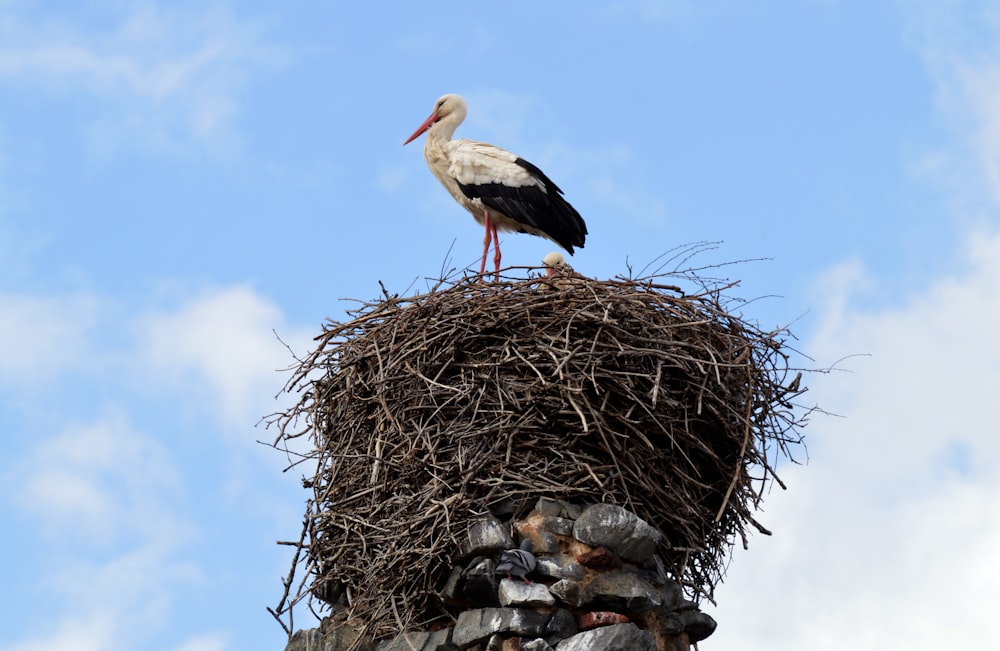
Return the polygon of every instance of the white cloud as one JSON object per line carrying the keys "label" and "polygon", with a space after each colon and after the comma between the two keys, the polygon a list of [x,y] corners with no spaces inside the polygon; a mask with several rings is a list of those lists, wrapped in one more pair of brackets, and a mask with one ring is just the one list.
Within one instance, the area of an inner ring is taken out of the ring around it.
{"label": "white cloud", "polygon": [[[191,548],[175,544],[169,524],[164,523],[160,532],[151,532],[132,546],[123,545],[107,558],[78,551],[63,559],[56,555],[54,564],[47,572],[45,578],[59,597],[73,601],[55,614],[72,617],[81,612],[106,617],[115,623],[115,634],[119,641],[128,637],[145,637],[144,631],[156,630],[168,622],[183,590],[192,591],[204,581],[203,570],[191,556]],[[155,513],[169,510],[167,503],[161,500],[148,503],[147,508]]]}
{"label": "white cloud", "polygon": [[174,539],[183,537],[184,526],[166,513],[149,511],[150,503],[170,497],[179,491],[179,478],[162,443],[130,427],[122,416],[112,416],[104,420],[86,425],[69,425],[60,434],[39,440],[32,450],[14,467],[8,490],[22,510],[37,513],[42,530],[61,540],[70,534],[77,546],[89,540],[105,543],[143,533]]}
{"label": "white cloud", "polygon": [[[20,373],[35,373],[38,365],[46,365],[44,391],[17,392],[20,408],[5,425],[15,455],[0,470],[0,508],[8,527],[2,550],[9,557],[37,568],[12,603],[16,614],[47,610],[49,623],[42,631],[24,625],[0,632],[0,650],[9,651],[148,648],[150,643],[180,651],[218,651],[229,646],[233,631],[191,629],[165,636],[170,624],[190,608],[182,597],[235,570],[210,566],[199,546],[218,539],[232,522],[209,514],[230,508],[244,518],[246,503],[258,504],[254,517],[288,520],[289,506],[260,482],[264,450],[253,444],[249,427],[274,405],[273,397],[287,376],[274,372],[292,362],[290,352],[273,336],[275,327],[301,353],[312,333],[289,331],[279,308],[245,287],[230,287],[183,298],[175,307],[142,312],[106,299],[67,296],[52,298],[7,297],[0,301],[0,331],[6,343],[15,340],[0,377],[18,379]],[[192,406],[198,415],[237,425],[243,445],[228,448],[224,459],[213,459],[213,441],[197,442],[206,459],[191,458],[191,438],[183,436],[183,418],[154,416],[162,405],[175,415],[180,404]],[[192,508],[192,501],[207,498],[208,505]],[[241,554],[246,545],[237,542],[232,552]]]}
{"label": "white cloud", "polygon": [[[191,591],[199,575],[195,567],[177,559],[178,550],[162,548],[155,539],[148,539],[135,549],[116,554],[109,560],[97,560],[77,551],[69,561],[55,556],[47,558],[38,578],[48,592],[40,603],[46,603],[54,595],[57,599],[47,615],[46,626],[18,642],[0,642],[1,651],[61,651],[68,649],[87,651],[108,651],[138,648],[161,648],[165,639],[173,635],[163,631],[174,616],[182,591]],[[222,633],[207,633],[195,636],[178,647],[177,651],[215,651],[225,648],[228,636]],[[37,598],[33,593],[37,586],[31,586],[32,591],[21,594],[22,598]],[[16,629],[11,627],[3,632],[8,639]]]}
{"label": "white cloud", "polygon": [[114,622],[107,614],[91,613],[83,617],[65,619],[53,625],[32,640],[1,647],[2,651],[63,651],[69,649],[76,651],[107,651],[113,648]]}
{"label": "white cloud", "polygon": [[[288,326],[279,307],[247,288],[238,286],[204,291],[172,308],[158,308],[139,314],[130,306],[84,292],[47,296],[0,294],[0,385],[9,388],[8,397],[55,389],[59,382],[85,383],[73,392],[105,391],[100,399],[113,406],[148,391],[164,401],[176,400],[215,417],[223,424],[237,426],[243,431],[276,406],[273,399],[288,376],[282,372],[295,362],[285,343],[300,355],[312,347],[313,332]],[[133,386],[121,387],[121,378],[129,378]]]}
{"label": "white cloud", "polygon": [[994,471],[1000,448],[991,408],[1000,379],[1000,349],[992,340],[1000,328],[1000,233],[972,237],[966,250],[968,266],[893,307],[859,308],[857,285],[873,282],[856,268],[835,270],[825,286],[832,291],[823,320],[828,326],[802,348],[826,361],[851,353],[871,353],[850,363],[855,372],[813,378],[810,395],[846,419],[820,418],[809,427],[811,464],[786,473],[790,492],[771,496],[763,519],[775,531],[775,539],[755,538],[749,554],[737,553],[727,583],[720,588],[716,645],[755,649],[997,648],[1000,644],[1000,624],[994,615],[1000,604],[1000,476]]}
{"label": "white cloud", "polygon": [[242,427],[253,424],[261,415],[261,408],[269,403],[286,377],[277,371],[288,368],[293,358],[274,333],[275,328],[293,350],[304,351],[296,344],[309,341],[309,336],[303,332],[283,329],[284,321],[280,309],[245,286],[209,291],[185,304],[176,311],[145,316],[137,327],[143,360],[152,366],[147,372],[173,379],[174,383],[188,386],[189,395],[197,397],[202,406],[217,405],[217,412],[225,423]]}
{"label": "white cloud", "polygon": [[[176,551],[159,548],[155,540],[149,540],[135,550],[123,552],[106,561],[88,560],[79,552],[69,562],[56,557],[47,558],[38,576],[49,598],[55,593],[57,600],[47,614],[44,627],[33,630],[30,636],[16,642],[8,641],[17,628],[11,625],[0,634],[8,640],[0,640],[0,651],[111,651],[140,648],[162,648],[175,633],[165,629],[172,618],[183,590],[191,591],[197,573],[193,567],[175,559]],[[193,626],[185,625],[188,637],[174,651],[220,651],[228,646],[230,636],[223,632],[194,633]],[[19,596],[24,599],[38,598],[32,593],[36,586],[31,586],[32,591],[24,591]]]}
{"label": "white cloud", "polygon": [[918,171],[923,171],[936,183],[946,185],[955,192],[963,210],[976,210],[968,199],[984,193],[993,204],[1000,203],[1000,13],[995,6],[967,1],[942,3],[901,3],[900,8],[907,21],[907,36],[924,61],[935,88],[935,100],[949,126],[958,136],[958,141],[947,145],[943,151],[928,152],[918,164]]}
{"label": "white cloud", "polygon": [[173,651],[220,651],[226,647],[228,642],[226,635],[219,633],[212,633],[197,636],[187,641]]}
{"label": "white cloud", "polygon": [[103,100],[104,108],[91,126],[92,145],[111,150],[133,139],[165,148],[176,148],[180,142],[226,148],[234,145],[232,122],[239,109],[239,98],[252,72],[281,64],[281,56],[260,41],[260,28],[218,8],[200,9],[197,13],[172,6],[149,3],[121,5],[129,12],[111,17],[112,27],[86,27],[88,18],[97,23],[102,18],[79,14],[60,21],[28,15],[30,10],[0,16],[0,82],[60,93],[83,93]]}
{"label": "white cloud", "polygon": [[0,294],[0,383],[11,385],[37,381],[53,377],[69,366],[83,363],[90,348],[89,339],[92,330],[99,317],[101,306],[98,299],[85,293],[55,297],[43,297],[13,294]]}
{"label": "white cloud", "polygon": [[[184,501],[179,471],[167,447],[147,433],[132,428],[122,416],[114,415],[88,424],[69,424],[51,437],[39,432],[34,443],[0,474],[0,488],[19,516],[7,521],[15,527],[26,521],[27,529],[14,529],[7,554],[38,566],[31,585],[22,586],[21,600],[50,607],[50,627],[6,649],[13,651],[132,648],[162,626],[175,606],[179,588],[199,581],[200,569],[184,557],[196,527],[180,512]],[[28,541],[22,540],[25,530],[31,533]],[[4,632],[12,636],[16,627]]]}

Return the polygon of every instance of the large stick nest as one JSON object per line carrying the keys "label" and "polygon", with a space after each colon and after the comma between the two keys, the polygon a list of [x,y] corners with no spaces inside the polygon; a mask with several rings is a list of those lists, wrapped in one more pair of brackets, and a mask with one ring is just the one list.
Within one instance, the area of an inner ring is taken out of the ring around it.
{"label": "large stick nest", "polygon": [[[788,400],[802,391],[791,375],[784,330],[766,332],[723,309],[720,289],[704,289],[686,296],[660,278],[600,280],[564,275],[551,278],[443,283],[427,293],[405,298],[387,296],[350,313],[352,321],[327,323],[317,348],[302,360],[287,388],[302,393],[298,405],[272,419],[280,433],[274,445],[286,448],[298,437],[309,435],[316,474],[303,482],[312,489],[297,554],[276,617],[286,614],[297,600],[345,586],[350,618],[366,623],[376,639],[449,615],[436,595],[453,564],[468,525],[490,510],[512,505],[523,513],[539,496],[623,505],[664,533],[660,554],[677,579],[695,596],[711,596],[738,536],[745,546],[749,530],[769,533],[753,518],[778,462],[800,443],[803,420]],[[307,569],[296,590],[292,584],[296,565],[304,562]]]}

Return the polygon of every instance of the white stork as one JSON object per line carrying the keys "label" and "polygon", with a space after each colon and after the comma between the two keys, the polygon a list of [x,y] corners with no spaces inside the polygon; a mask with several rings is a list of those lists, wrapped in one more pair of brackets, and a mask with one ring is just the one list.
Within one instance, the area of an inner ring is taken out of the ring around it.
{"label": "white stork", "polygon": [[545,269],[545,275],[549,277],[557,275],[560,273],[573,272],[572,268],[566,261],[563,255],[558,252],[551,252],[543,258],[542,262]]}
{"label": "white stork", "polygon": [[536,166],[514,154],[492,145],[466,139],[450,140],[456,129],[467,115],[467,105],[463,98],[455,94],[447,94],[437,100],[432,113],[404,143],[408,144],[426,131],[424,155],[432,172],[451,194],[486,230],[480,274],[484,273],[490,242],[494,243],[496,272],[500,269],[501,254],[497,231],[509,231],[533,234],[553,241],[572,254],[575,246],[583,248],[588,230],[581,216],[562,196],[562,191]]}

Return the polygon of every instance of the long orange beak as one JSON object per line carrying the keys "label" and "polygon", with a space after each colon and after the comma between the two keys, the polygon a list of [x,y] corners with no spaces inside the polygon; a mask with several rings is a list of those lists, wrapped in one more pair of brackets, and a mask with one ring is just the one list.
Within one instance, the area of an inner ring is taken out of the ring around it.
{"label": "long orange beak", "polygon": [[436,110],[425,121],[403,144],[405,145],[411,142],[426,131],[432,125],[439,119]]}

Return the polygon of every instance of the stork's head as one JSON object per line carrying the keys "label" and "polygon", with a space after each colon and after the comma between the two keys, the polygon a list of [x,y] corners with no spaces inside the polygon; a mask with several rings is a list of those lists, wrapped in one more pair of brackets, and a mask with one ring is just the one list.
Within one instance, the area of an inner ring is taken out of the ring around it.
{"label": "stork's head", "polygon": [[561,253],[557,252],[552,252],[543,257],[543,264],[546,268],[545,272],[547,276],[553,276],[561,272],[572,270]]}
{"label": "stork's head", "polygon": [[411,142],[426,131],[438,124],[442,125],[437,128],[443,131],[442,136],[449,139],[456,128],[465,118],[467,111],[467,106],[465,100],[457,94],[446,94],[436,101],[432,113],[404,143],[405,145]]}

